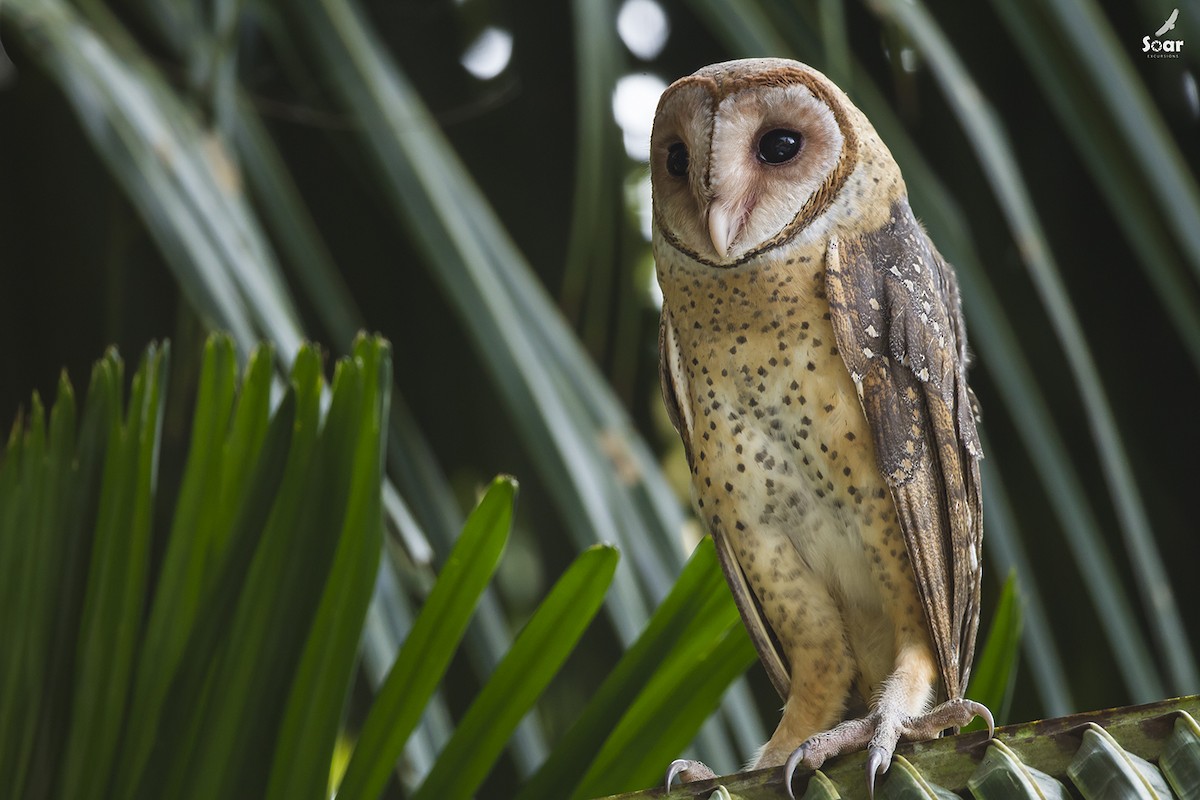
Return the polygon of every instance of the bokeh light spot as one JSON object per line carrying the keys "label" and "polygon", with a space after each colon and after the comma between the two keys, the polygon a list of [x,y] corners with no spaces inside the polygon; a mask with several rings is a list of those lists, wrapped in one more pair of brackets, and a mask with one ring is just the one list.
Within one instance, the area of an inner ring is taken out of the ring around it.
{"label": "bokeh light spot", "polygon": [[621,7],[617,19],[617,28],[619,36],[631,53],[642,60],[650,60],[658,56],[665,45],[669,32],[669,24],[666,13],[656,0],[626,0]]}
{"label": "bokeh light spot", "polygon": [[482,80],[488,80],[497,76],[506,68],[511,59],[513,46],[513,38],[510,32],[494,27],[488,27],[468,46],[461,59],[461,63],[473,76]]}

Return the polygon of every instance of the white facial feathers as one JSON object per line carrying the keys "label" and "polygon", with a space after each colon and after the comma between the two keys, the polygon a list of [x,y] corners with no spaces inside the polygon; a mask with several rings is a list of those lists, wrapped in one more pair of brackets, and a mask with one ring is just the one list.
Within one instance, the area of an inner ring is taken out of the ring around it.
{"label": "white facial feathers", "polygon": [[[854,147],[846,147],[845,116],[836,114],[829,103],[840,103],[844,96],[819,73],[795,62],[733,62],[708,68],[677,82],[664,93],[655,119],[651,157],[656,222],[668,241],[695,259],[715,265],[734,265],[797,234],[824,211],[823,204],[810,202],[830,185],[831,176],[850,162]],[[785,150],[783,159],[765,144],[783,133],[797,147]],[[686,150],[686,162],[681,160],[680,149]]]}
{"label": "white facial feathers", "polygon": [[[709,170],[709,185],[713,205],[742,213],[740,228],[732,238],[727,257],[734,259],[773,237],[789,224],[834,168],[841,154],[843,137],[831,110],[803,84],[781,87],[758,87],[743,90],[722,100],[715,113]],[[764,163],[759,152],[762,136],[777,130],[793,131],[801,136],[801,150],[789,161],[779,164]]]}

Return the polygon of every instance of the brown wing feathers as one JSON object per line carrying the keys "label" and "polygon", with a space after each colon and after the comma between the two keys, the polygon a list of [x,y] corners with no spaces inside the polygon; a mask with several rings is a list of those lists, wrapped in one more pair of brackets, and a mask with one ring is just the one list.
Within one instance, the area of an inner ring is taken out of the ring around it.
{"label": "brown wing feathers", "polygon": [[948,696],[961,698],[969,671],[976,631],[980,581],[981,506],[977,460],[980,451],[965,378],[965,343],[954,280],[902,199],[893,206],[890,223],[873,233],[831,243],[825,276],[839,351],[859,388],[863,409],[872,429],[879,466],[890,484]]}

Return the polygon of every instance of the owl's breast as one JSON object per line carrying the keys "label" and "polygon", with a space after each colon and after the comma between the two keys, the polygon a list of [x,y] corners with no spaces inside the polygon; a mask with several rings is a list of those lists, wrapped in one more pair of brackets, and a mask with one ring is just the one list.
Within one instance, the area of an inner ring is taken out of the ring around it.
{"label": "owl's breast", "polygon": [[892,502],[876,463],[871,436],[852,380],[838,352],[824,289],[823,254],[809,253],[761,269],[691,274],[668,299],[678,335],[681,359],[687,373],[693,424],[691,451],[695,455],[693,481],[700,512],[712,528],[730,536],[742,565],[770,555],[766,551],[782,540],[791,542],[815,572],[827,577],[837,594],[862,606],[878,605],[878,588],[872,583],[866,563],[872,531],[894,519]]}

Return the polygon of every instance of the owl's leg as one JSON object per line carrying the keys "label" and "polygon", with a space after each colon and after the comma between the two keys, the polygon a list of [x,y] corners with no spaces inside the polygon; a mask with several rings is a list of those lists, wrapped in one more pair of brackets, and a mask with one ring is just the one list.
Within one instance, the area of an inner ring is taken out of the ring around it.
{"label": "owl's leg", "polygon": [[814,769],[819,768],[825,759],[844,752],[857,750],[866,745],[869,753],[866,769],[869,796],[873,797],[875,780],[889,768],[897,742],[902,738],[917,741],[934,738],[948,728],[962,727],[978,716],[987,722],[990,736],[994,735],[994,720],[989,710],[981,704],[961,698],[948,701],[927,712],[912,716],[900,715],[877,709],[865,718],[845,722],[830,730],[811,738],[796,749],[785,764],[784,779],[790,796],[794,798],[791,787],[792,777],[797,766],[802,763]]}
{"label": "owl's leg", "polygon": [[933,694],[936,678],[936,666],[931,649],[921,644],[907,644],[899,648],[892,671],[883,681],[871,711],[863,718],[850,720],[811,736],[795,749],[788,760],[788,766],[794,768],[799,762],[813,769],[819,768],[829,757],[860,749],[869,744],[888,750],[889,755],[899,738],[899,731],[904,721],[924,711]]}
{"label": "owl's leg", "polygon": [[875,779],[889,768],[896,744],[901,738],[916,740],[933,738],[947,728],[964,726],[976,716],[984,717],[992,731],[994,724],[990,712],[980,704],[965,699],[953,699],[929,711],[925,710],[933,695],[936,679],[936,664],[931,650],[927,641],[902,645],[896,659],[896,668],[884,682],[877,701],[866,717],[845,722],[809,738],[794,751],[785,764],[784,777],[790,795],[792,774],[799,763],[816,770],[827,758],[866,746],[869,754],[866,768],[869,793],[873,796]]}
{"label": "owl's leg", "polygon": [[[853,655],[848,642],[840,610],[825,584],[805,567],[791,569],[786,585],[764,595],[763,610],[785,650],[790,668],[790,690],[777,729],[759,753],[755,769],[781,764],[797,743],[830,726],[843,717],[855,672]],[[795,549],[789,546],[785,552],[795,556]],[[797,565],[804,563],[796,555]]]}
{"label": "owl's leg", "polygon": [[[748,546],[757,547],[758,562],[768,566],[749,572],[748,578],[771,629],[779,639],[787,656],[791,675],[790,689],[778,727],[755,761],[754,769],[781,765],[797,743],[829,727],[842,718],[855,671],[853,656],[847,641],[839,608],[826,586],[803,560],[792,543],[780,536],[751,540],[747,537]],[[667,787],[677,776],[685,783],[716,777],[707,766],[697,761],[677,760],[667,772]]]}

